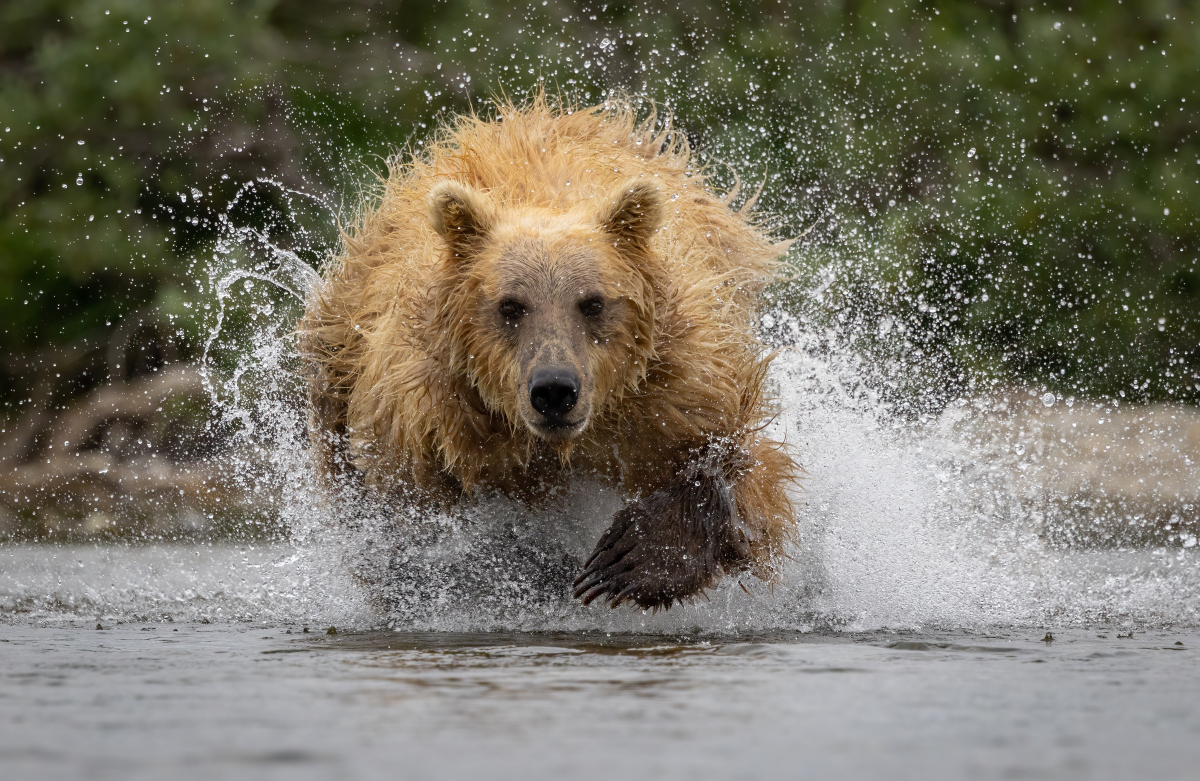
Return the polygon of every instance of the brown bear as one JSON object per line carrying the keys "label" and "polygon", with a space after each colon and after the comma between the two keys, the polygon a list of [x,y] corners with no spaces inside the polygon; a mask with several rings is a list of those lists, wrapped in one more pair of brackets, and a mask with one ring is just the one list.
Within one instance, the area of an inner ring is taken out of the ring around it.
{"label": "brown bear", "polygon": [[712,193],[681,132],[653,117],[640,121],[627,100],[585,109],[559,105],[540,95],[523,106],[499,102],[494,117],[459,116],[409,162],[394,160],[380,198],[344,238],[344,252],[311,297],[299,329],[302,352],[311,368],[314,443],[327,475],[365,483],[393,496],[449,502],[489,489],[530,502],[575,472],[615,481],[630,498],[582,566],[574,594],[586,604],[599,597],[653,609],[698,596],[727,574],[747,571],[770,579],[795,527],[787,489],[798,469],[783,447],[762,434],[771,414],[763,389],[770,357],[755,334],[756,300],[789,243],[771,243],[747,218]]}

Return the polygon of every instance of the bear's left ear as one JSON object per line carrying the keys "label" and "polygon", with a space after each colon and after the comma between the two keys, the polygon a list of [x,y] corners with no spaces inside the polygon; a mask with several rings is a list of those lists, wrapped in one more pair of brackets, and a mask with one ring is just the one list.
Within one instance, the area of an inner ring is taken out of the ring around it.
{"label": "bear's left ear", "polygon": [[436,232],[444,238],[458,256],[472,255],[474,251],[492,229],[496,217],[485,196],[467,185],[454,181],[444,181],[433,188],[427,199],[430,223]]}
{"label": "bear's left ear", "polygon": [[655,184],[641,179],[634,179],[611,191],[600,211],[599,223],[603,230],[616,238],[619,245],[627,243],[640,248],[645,248],[651,236],[662,225],[664,208],[661,196]]}

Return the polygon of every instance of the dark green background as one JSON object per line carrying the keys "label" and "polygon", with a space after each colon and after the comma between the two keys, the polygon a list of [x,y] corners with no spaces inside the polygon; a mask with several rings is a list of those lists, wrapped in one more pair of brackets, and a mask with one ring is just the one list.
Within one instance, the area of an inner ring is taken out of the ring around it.
{"label": "dark green background", "polygon": [[[309,210],[295,218],[279,186],[255,185],[228,209],[240,187],[259,176],[316,195],[350,216],[386,156],[425,136],[445,112],[480,107],[499,89],[520,98],[539,83],[586,104],[614,87],[645,96],[675,114],[722,188],[733,185],[732,168],[753,188],[765,181],[762,209],[781,236],[811,231],[790,255],[795,278],[775,291],[808,331],[830,344],[849,343],[867,359],[869,380],[891,400],[914,411],[933,409],[953,394],[1016,384],[1044,385],[1068,395],[1196,401],[1200,396],[1200,144],[1197,140],[1200,71],[1195,2],[833,2],[593,3],[548,1],[515,12],[502,2],[143,2],[138,0],[7,2],[0,6],[0,344],[6,404],[13,410],[38,374],[69,353],[103,348],[124,316],[154,323],[184,357],[195,356],[211,291],[206,266],[222,229],[254,226],[317,265],[333,245],[328,216]],[[94,364],[62,380],[65,396],[107,379]]]}

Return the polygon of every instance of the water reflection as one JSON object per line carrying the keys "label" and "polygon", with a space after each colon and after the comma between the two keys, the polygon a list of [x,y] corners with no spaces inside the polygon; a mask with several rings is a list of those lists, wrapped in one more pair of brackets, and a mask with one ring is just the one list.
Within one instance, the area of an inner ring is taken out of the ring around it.
{"label": "water reflection", "polygon": [[384,772],[443,777],[558,778],[642,777],[649,767],[666,778],[780,774],[801,767],[810,778],[893,778],[899,766],[922,778],[1001,777],[1074,778],[1187,777],[1200,757],[1194,736],[1200,728],[1200,631],[1060,631],[1015,630],[983,633],[742,633],[697,637],[595,632],[416,633],[328,631],[302,625],[117,624],[104,630],[0,625],[0,760],[17,775],[211,778],[233,767],[279,768],[291,778],[372,777]]}

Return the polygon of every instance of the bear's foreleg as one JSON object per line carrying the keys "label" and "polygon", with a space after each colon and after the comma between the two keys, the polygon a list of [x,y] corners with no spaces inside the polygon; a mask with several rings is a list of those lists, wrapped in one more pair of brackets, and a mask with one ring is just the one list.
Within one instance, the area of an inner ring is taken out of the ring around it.
{"label": "bear's foreleg", "polygon": [[791,459],[773,444],[755,441],[749,448],[712,444],[693,452],[669,483],[618,512],[596,546],[575,583],[575,596],[587,604],[604,596],[612,608],[628,601],[645,608],[670,607],[674,602],[686,600],[717,584],[725,575],[754,568],[759,576],[769,576],[771,559],[780,552],[791,533],[792,514],[786,488],[794,470]]}

